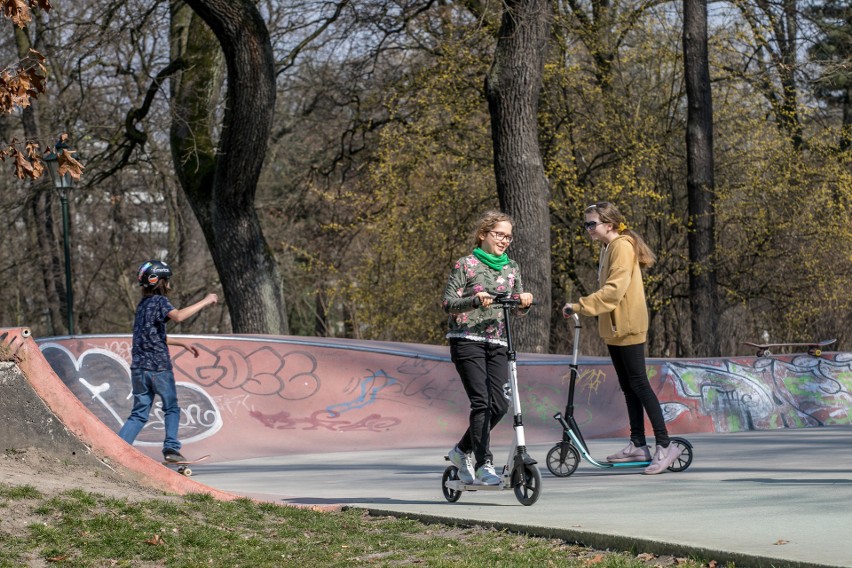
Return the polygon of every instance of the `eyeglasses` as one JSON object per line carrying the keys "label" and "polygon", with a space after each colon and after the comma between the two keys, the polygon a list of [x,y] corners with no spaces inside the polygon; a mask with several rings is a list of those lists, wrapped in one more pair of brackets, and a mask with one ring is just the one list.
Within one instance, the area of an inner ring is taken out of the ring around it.
{"label": "eyeglasses", "polygon": [[604,224],[603,222],[599,221],[588,221],[583,223],[584,228],[587,230],[593,230],[595,229],[597,225]]}
{"label": "eyeglasses", "polygon": [[513,240],[513,236],[505,234],[501,232],[489,231],[490,234],[498,241],[504,241],[510,244]]}

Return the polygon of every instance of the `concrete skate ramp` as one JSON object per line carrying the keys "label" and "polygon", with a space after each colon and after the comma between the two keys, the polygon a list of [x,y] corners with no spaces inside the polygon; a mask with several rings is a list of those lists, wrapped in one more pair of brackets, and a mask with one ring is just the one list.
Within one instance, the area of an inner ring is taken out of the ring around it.
{"label": "concrete skate ramp", "polygon": [[[399,343],[274,336],[181,336],[200,351],[198,359],[182,348],[172,352],[182,416],[179,436],[188,458],[211,454],[211,462],[281,455],[403,448],[451,447],[466,428],[469,404],[446,347]],[[766,358],[744,357],[691,360],[648,359],[649,378],[662,403],[671,433],[726,432],[838,424],[849,424],[849,410],[852,405],[852,353],[827,353],[820,357],[793,355]],[[109,429],[117,432],[130,412],[132,402],[129,367],[131,340],[130,335],[102,335],[39,339],[41,353],[63,385]],[[570,357],[518,354],[519,385],[528,444],[550,443],[560,438],[561,429],[552,414],[565,409]],[[608,358],[580,358],[575,414],[586,438],[628,436],[624,399]],[[158,405],[135,445],[143,452],[158,459],[163,437],[162,413]],[[495,431],[494,443],[506,444],[512,437],[509,419]]]}
{"label": "concrete skate ramp", "polygon": [[26,328],[0,329],[0,418],[4,424],[0,431],[0,448],[7,452],[33,447],[70,465],[90,466],[103,475],[110,475],[168,492],[181,494],[196,493],[209,493],[220,499],[232,499],[236,496],[200,484],[161,465],[125,443],[108,427],[94,416],[53,371]]}

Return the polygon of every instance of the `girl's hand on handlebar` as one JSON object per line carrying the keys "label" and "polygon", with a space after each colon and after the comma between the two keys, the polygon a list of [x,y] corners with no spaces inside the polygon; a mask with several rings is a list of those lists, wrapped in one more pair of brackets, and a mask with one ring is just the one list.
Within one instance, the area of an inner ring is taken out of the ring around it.
{"label": "girl's hand on handlebar", "polygon": [[482,291],[484,292],[478,292],[475,296],[479,301],[479,305],[484,308],[489,307],[493,302],[493,298],[488,292]]}
{"label": "girl's hand on handlebar", "polygon": [[532,305],[533,301],[533,295],[530,293],[521,293],[518,297],[519,302],[521,308],[527,308]]}

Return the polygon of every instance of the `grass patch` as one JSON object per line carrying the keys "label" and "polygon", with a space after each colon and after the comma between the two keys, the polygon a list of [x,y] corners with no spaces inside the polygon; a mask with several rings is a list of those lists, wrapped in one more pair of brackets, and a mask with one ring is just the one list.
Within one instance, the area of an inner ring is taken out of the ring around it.
{"label": "grass patch", "polygon": [[[7,499],[20,499],[13,507],[29,520],[14,533],[0,532],[0,567],[47,563],[56,567],[133,566],[212,566],[216,567],[299,566],[410,566],[465,567],[538,566],[626,568],[656,566],[654,555],[636,555],[594,550],[553,539],[530,537],[510,532],[478,527],[462,528],[390,517],[371,517],[361,511],[323,512],[253,502],[245,498],[225,503],[203,494],[168,500],[127,501],[74,490],[47,499],[29,487],[11,488],[0,486],[0,494]],[[664,564],[693,568],[707,564],[687,559],[668,558]]]}
{"label": "grass patch", "polygon": [[29,485],[17,486],[7,486],[0,484],[0,498],[4,499],[13,500],[38,499],[42,497],[42,494],[34,487]]}

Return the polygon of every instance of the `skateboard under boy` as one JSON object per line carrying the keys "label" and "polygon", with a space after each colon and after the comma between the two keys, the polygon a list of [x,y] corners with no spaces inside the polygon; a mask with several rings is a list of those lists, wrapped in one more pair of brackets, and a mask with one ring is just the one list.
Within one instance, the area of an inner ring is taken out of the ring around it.
{"label": "skateboard under boy", "polygon": [[811,342],[785,343],[774,343],[760,344],[748,342],[743,342],[743,344],[753,347],[758,348],[757,357],[765,357],[772,354],[770,348],[781,347],[807,347],[807,354],[817,357],[821,355],[824,347],[835,343],[838,339],[830,339],[821,341]]}
{"label": "skateboard under boy", "polygon": [[175,467],[177,472],[185,476],[192,476],[192,470],[188,466],[205,460],[211,456],[208,454],[196,459],[176,462],[168,461],[162,461],[161,463],[166,466],[171,466]]}

